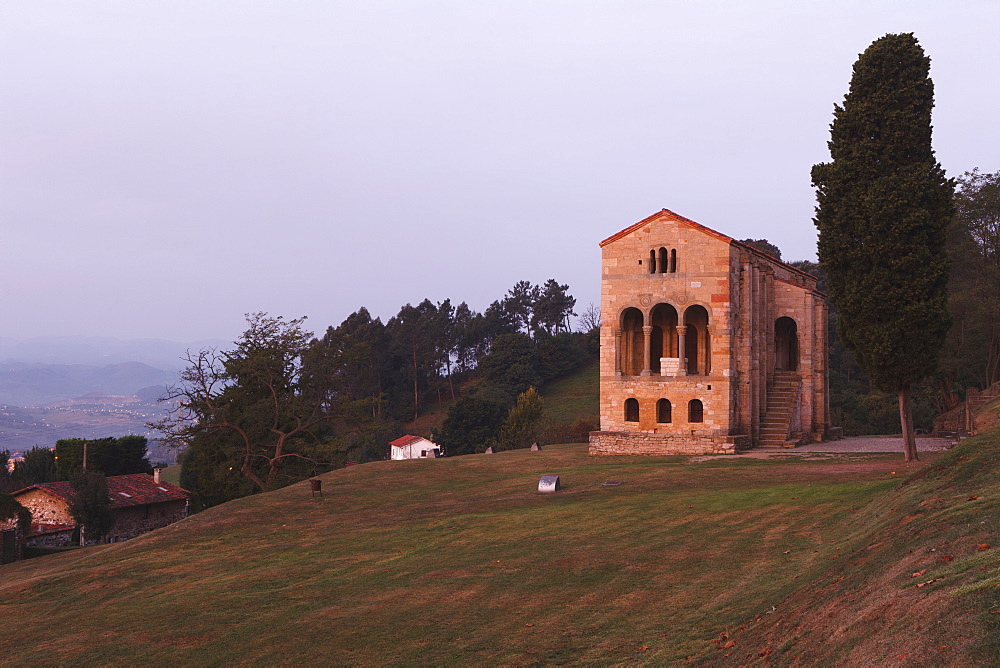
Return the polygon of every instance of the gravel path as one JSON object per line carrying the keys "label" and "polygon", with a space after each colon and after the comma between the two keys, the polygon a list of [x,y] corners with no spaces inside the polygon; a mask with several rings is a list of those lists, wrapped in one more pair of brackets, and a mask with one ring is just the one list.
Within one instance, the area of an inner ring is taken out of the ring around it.
{"label": "gravel path", "polygon": [[[809,452],[842,453],[875,452],[880,453],[886,452],[897,453],[903,452],[903,441],[902,437],[884,436],[870,436],[866,437],[851,437],[840,440],[806,445],[788,449],[789,453]],[[954,445],[955,439],[920,436],[916,439],[918,452],[934,452],[945,451]]]}
{"label": "gravel path", "polygon": [[[725,457],[762,458],[789,456],[802,456],[806,459],[825,459],[832,455],[854,453],[891,453],[903,455],[902,437],[884,436],[868,436],[866,437],[852,437],[830,442],[805,445],[794,448],[777,449],[751,450],[735,455],[721,455]],[[955,445],[955,439],[917,436],[917,452],[944,452]],[[704,455],[690,458],[692,462],[702,462],[716,459],[720,455]]]}

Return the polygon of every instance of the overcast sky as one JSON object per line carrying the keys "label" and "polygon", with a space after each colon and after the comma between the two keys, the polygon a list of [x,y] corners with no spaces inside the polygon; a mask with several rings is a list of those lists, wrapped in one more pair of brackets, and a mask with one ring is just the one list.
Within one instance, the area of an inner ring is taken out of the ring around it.
{"label": "overcast sky", "polygon": [[1000,1],[906,1],[544,1],[503,2],[181,1],[0,1],[0,341],[48,335],[97,335],[194,340],[217,337],[231,340],[242,331],[246,311],[309,317],[308,326],[320,332],[363,305],[386,321],[405,303],[450,298],[480,311],[519,280],[568,282],[580,309],[599,300],[599,241],[664,207],[736,238],[767,238],[780,247],[786,260],[816,259],[810,166],[824,160],[833,106],[846,93],[855,59],[872,41],[889,32],[914,32],[931,59],[936,98],[934,143],[939,161],[953,177],[973,168],[1000,171]]}

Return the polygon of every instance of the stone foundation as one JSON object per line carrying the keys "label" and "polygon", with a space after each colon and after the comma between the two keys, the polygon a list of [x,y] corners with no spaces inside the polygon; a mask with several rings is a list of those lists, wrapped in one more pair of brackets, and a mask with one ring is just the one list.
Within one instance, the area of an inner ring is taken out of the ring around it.
{"label": "stone foundation", "polygon": [[716,436],[702,435],[661,434],[634,432],[594,431],[590,433],[590,443],[589,452],[590,456],[615,455],[693,455],[734,454],[750,448],[750,436],[742,435]]}

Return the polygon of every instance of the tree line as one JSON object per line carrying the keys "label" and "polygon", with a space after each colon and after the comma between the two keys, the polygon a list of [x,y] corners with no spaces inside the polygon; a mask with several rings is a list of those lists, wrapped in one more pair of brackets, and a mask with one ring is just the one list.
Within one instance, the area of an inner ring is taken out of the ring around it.
{"label": "tree line", "polygon": [[471,401],[512,423],[496,447],[513,447],[525,438],[524,416],[537,415],[540,397],[530,392],[515,415],[519,397],[545,381],[573,371],[597,354],[597,333],[572,332],[575,301],[567,286],[551,279],[540,285],[521,280],[479,314],[463,303],[422,301],[415,306],[408,303],[384,323],[363,307],[318,337],[305,328],[305,317],[288,320],[263,313],[247,314],[247,329],[229,350],[204,350],[188,353],[186,369],[164,400],[175,402],[175,408],[165,419],[150,425],[163,433],[168,444],[180,449],[181,485],[194,493],[195,507],[205,507],[254,492],[265,491],[350,462],[386,459],[389,441],[403,434],[403,424],[418,419],[429,407],[451,402],[450,415],[468,416],[449,420],[439,436],[452,455],[473,451],[467,407]]}
{"label": "tree line", "polygon": [[11,467],[11,452],[0,449],[0,493],[8,493],[34,484],[71,480],[74,475],[83,471],[84,452],[86,455],[86,471],[112,476],[141,473],[152,473],[153,469],[148,459],[148,442],[145,436],[127,435],[119,438],[111,437],[95,439],[62,439],[57,441],[54,448],[35,447],[23,453],[23,459],[15,461]]}

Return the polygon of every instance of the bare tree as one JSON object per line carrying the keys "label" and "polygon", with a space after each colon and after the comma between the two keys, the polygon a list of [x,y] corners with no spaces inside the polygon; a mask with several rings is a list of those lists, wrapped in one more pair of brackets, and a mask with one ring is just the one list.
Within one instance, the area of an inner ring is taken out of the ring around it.
{"label": "bare tree", "polygon": [[239,472],[261,491],[272,490],[284,465],[293,458],[319,464],[311,454],[316,443],[316,429],[335,418],[325,393],[302,380],[302,356],[309,347],[313,334],[303,329],[304,318],[286,321],[281,317],[271,317],[264,313],[247,314],[248,328],[237,342],[234,350],[222,352],[210,349],[187,354],[188,367],[181,372],[180,381],[160,401],[176,401],[176,407],[164,419],[149,426],[163,433],[168,444],[177,447],[189,446],[198,440],[221,435],[224,442],[239,444]]}
{"label": "bare tree", "polygon": [[578,322],[579,326],[583,332],[589,332],[600,327],[601,321],[601,313],[600,308],[591,301],[578,318]]}

